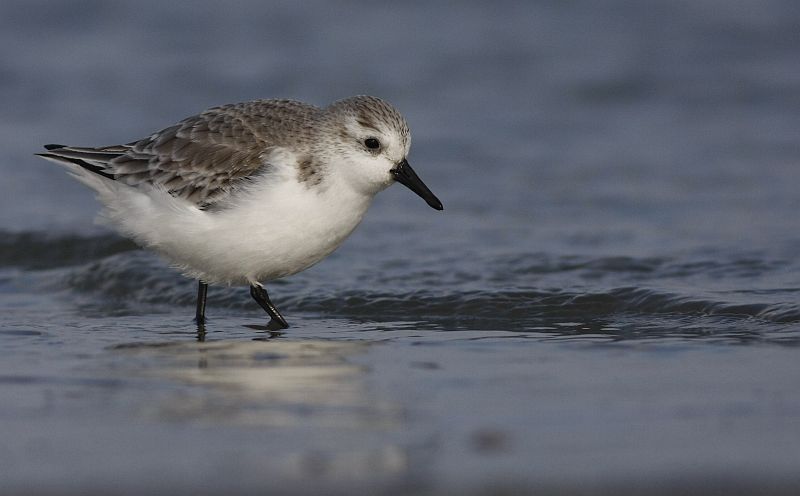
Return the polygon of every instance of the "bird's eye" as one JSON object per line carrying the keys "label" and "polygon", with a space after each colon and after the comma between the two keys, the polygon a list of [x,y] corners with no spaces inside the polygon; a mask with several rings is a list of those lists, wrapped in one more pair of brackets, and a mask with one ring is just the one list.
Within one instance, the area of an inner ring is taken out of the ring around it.
{"label": "bird's eye", "polygon": [[368,138],[364,141],[364,145],[369,149],[374,150],[379,149],[381,145],[380,144],[379,140],[375,138]]}

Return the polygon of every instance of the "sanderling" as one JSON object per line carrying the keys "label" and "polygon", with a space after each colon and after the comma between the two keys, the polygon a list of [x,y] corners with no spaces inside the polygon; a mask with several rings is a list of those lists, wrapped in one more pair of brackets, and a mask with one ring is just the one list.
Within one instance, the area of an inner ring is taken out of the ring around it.
{"label": "sanderling", "polygon": [[375,195],[396,181],[411,189],[437,211],[444,207],[417,175],[406,160],[410,145],[410,134],[406,121],[394,107],[377,97],[357,96],[337,101],[325,108],[290,100],[260,100],[214,107],[144,138],[127,144],[94,148],[45,144],[46,152],[36,154],[65,166],[74,177],[94,190],[105,208],[100,216],[124,235],[166,257],[187,276],[198,279],[196,318],[201,327],[204,322],[207,284],[249,285],[252,298],[270,315],[269,329],[287,328],[288,324],[272,303],[262,283],[303,271],[332,253],[359,224]]}

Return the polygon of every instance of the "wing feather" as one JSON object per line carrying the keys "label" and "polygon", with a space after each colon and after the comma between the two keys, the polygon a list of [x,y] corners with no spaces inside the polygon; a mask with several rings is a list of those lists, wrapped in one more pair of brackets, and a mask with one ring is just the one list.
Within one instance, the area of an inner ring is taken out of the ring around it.
{"label": "wing feather", "polygon": [[263,157],[276,147],[287,146],[291,148],[302,147],[311,120],[318,114],[319,108],[307,104],[286,100],[259,100],[250,102],[216,107],[191,117],[140,140],[126,144],[95,148],[71,147],[51,144],[43,155],[77,164],[92,171],[133,186],[148,184],[162,186],[173,195],[205,208],[227,197],[243,181],[265,171],[268,166]]}

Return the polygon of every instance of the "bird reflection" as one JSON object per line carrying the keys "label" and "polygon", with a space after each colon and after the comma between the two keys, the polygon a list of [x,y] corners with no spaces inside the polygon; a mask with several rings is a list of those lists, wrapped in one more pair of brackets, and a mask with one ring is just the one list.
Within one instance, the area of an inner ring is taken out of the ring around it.
{"label": "bird reflection", "polygon": [[397,413],[393,407],[375,402],[364,388],[365,368],[351,360],[370,346],[364,343],[317,340],[296,340],[278,339],[284,334],[269,330],[266,326],[246,325],[261,334],[248,340],[204,340],[211,332],[207,326],[197,328],[197,343],[171,343],[167,346],[148,346],[126,347],[126,351],[139,353],[148,362],[147,375],[160,377],[190,386],[182,394],[160,403],[157,408],[163,417],[190,418],[213,422],[280,425],[303,423],[392,425]]}
{"label": "bird reflection", "polygon": [[246,324],[242,327],[244,327],[258,331],[261,335],[257,337],[252,338],[253,341],[269,341],[280,337],[284,335],[284,332],[276,330],[268,325]]}
{"label": "bird reflection", "polygon": [[[254,340],[242,338],[242,333],[216,333],[221,338],[203,342],[132,343],[115,347],[116,352],[128,354],[124,362],[131,364],[130,368],[116,371],[126,377],[143,376],[150,382],[162,382],[170,385],[148,396],[147,413],[169,422],[192,422],[211,425],[267,426],[284,438],[297,439],[300,447],[294,455],[281,459],[280,466],[269,463],[273,470],[293,474],[319,473],[318,468],[323,467],[326,474],[350,474],[361,471],[377,474],[402,474],[408,470],[410,458],[403,447],[389,441],[356,447],[343,442],[334,449],[316,450],[316,435],[321,431],[348,441],[354,432],[374,432],[393,431],[405,422],[405,411],[400,404],[386,398],[369,387],[366,378],[370,371],[359,358],[371,345],[361,341],[350,341],[291,338],[291,333],[280,340],[281,334],[258,326],[248,325],[248,332],[264,333]],[[198,328],[198,341],[202,340],[211,328]]]}
{"label": "bird reflection", "polygon": [[[271,341],[284,335],[284,333],[275,329],[269,325],[247,324],[242,326],[244,327],[258,331],[260,335],[251,339],[254,341]],[[206,342],[207,332],[205,323],[196,323],[196,342]]]}

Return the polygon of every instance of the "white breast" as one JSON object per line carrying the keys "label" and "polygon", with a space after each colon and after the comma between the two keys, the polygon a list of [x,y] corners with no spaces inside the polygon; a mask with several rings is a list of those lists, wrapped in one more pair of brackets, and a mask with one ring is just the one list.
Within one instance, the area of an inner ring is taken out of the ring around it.
{"label": "white breast", "polygon": [[296,273],[317,263],[335,250],[361,221],[372,199],[354,191],[331,184],[311,188],[288,178],[273,177],[247,193],[230,208],[217,212],[197,212],[185,219],[184,225],[174,227],[168,240],[152,247],[165,255],[188,275],[210,283],[241,284],[267,281]]}

